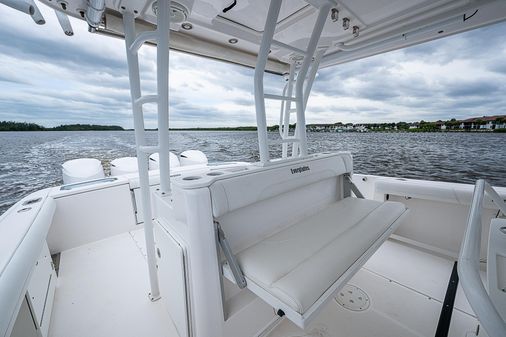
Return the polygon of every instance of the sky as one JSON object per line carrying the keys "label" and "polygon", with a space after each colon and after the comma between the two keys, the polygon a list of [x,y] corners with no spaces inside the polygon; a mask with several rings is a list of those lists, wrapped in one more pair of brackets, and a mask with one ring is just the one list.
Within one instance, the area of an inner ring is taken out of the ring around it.
{"label": "sky", "polygon": [[[320,70],[306,111],[307,123],[361,123],[459,119],[477,116],[506,114],[506,22],[398,51]],[[69,37],[64,35],[52,10],[40,4],[40,8],[47,22],[42,26],[36,25],[30,17],[0,4],[0,116],[0,120],[35,122],[48,127],[74,123],[120,125],[126,128],[133,128],[124,41],[88,33],[86,22],[71,18],[75,36]],[[203,127],[255,125],[255,112],[253,90],[253,70],[247,68],[175,52],[170,52],[170,127]],[[148,94],[156,91],[156,48],[142,47],[141,52],[141,75],[143,92]],[[277,124],[279,119],[279,103],[268,103],[268,125]],[[146,127],[156,127],[155,106],[146,106],[145,113]],[[282,88],[283,80],[280,76],[267,75],[266,88]]]}

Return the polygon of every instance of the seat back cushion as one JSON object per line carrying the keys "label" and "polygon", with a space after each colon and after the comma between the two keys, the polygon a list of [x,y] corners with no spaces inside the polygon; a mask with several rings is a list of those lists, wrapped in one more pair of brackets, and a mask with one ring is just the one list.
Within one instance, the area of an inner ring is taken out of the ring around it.
{"label": "seat back cushion", "polygon": [[342,178],[343,174],[352,172],[352,159],[349,153],[345,152],[302,160],[288,164],[265,168],[248,174],[218,181],[210,186],[213,209],[213,215],[225,232],[234,252],[238,252],[267,237],[315,213],[336,201],[342,199]]}

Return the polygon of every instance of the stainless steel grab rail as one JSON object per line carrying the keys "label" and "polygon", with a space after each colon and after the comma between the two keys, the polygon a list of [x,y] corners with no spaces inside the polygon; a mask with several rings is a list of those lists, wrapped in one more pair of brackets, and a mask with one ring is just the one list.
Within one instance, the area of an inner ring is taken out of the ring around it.
{"label": "stainless steel grab rail", "polygon": [[487,194],[504,215],[506,212],[506,204],[489,183],[482,179],[476,182],[469,214],[468,218],[467,227],[459,255],[458,266],[458,272],[462,287],[467,298],[472,308],[478,317],[485,330],[490,337],[506,337],[506,323],[501,317],[489,296],[480,276],[480,254],[482,223],[481,224],[483,201],[484,195]]}

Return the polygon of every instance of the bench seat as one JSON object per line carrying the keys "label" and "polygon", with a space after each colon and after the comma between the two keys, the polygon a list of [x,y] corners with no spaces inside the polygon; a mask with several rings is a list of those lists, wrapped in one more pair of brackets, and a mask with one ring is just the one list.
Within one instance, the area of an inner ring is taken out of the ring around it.
{"label": "bench seat", "polygon": [[397,227],[399,218],[407,211],[403,203],[393,202],[382,202],[348,197],[332,204],[319,212],[247,248],[235,255],[246,278],[248,288],[275,308],[283,310],[289,319],[303,328],[319,307],[345,284]]}

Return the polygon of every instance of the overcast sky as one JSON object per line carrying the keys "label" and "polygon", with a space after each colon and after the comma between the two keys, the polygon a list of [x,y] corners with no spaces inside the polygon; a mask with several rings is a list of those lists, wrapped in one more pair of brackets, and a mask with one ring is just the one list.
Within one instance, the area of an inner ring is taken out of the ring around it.
{"label": "overcast sky", "polygon": [[[410,121],[447,119],[498,114],[506,114],[506,23],[497,25],[407,49],[321,70],[315,82],[307,110],[307,123]],[[88,33],[86,23],[71,18],[75,34],[72,38],[64,35],[52,10],[40,5],[47,22],[45,26],[37,26],[30,17],[0,4],[0,120],[30,121],[47,126],[72,123],[114,124],[132,128],[127,68],[123,41]],[[171,51],[170,86],[170,118],[172,127],[203,126],[235,126],[255,124],[253,88],[253,70],[178,53]],[[142,84],[145,93],[154,92],[156,77],[154,48],[144,47],[142,51]],[[268,124],[275,124],[278,120],[279,109],[276,104],[268,115]],[[154,127],[154,109],[148,107],[146,114],[147,127]],[[268,87],[282,86],[281,77],[268,76]]]}

